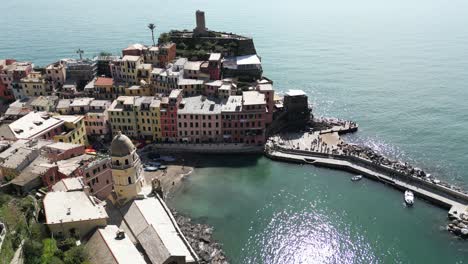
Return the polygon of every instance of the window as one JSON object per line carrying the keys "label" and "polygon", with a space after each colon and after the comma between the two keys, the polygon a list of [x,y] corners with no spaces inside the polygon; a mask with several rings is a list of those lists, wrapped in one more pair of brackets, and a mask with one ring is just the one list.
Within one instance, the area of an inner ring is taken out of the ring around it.
{"label": "window", "polygon": [[128,177],[128,184],[132,184],[132,182],[131,177]]}

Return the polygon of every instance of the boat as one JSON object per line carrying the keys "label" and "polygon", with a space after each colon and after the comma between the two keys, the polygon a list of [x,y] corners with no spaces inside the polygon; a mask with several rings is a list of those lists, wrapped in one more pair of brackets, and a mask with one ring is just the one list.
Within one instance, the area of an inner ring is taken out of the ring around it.
{"label": "boat", "polygon": [[404,196],[405,203],[410,206],[412,206],[414,203],[414,195],[412,191],[406,190]]}
{"label": "boat", "polygon": [[157,167],[148,166],[144,168],[145,171],[150,172],[157,171],[158,169],[158,167]]}
{"label": "boat", "polygon": [[361,175],[358,175],[354,176],[350,179],[353,181],[357,181],[361,180],[363,176]]}

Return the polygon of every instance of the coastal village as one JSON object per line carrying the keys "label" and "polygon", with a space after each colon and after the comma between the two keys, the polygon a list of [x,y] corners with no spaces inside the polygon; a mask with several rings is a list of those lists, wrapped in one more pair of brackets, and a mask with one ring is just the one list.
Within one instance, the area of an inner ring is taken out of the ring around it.
{"label": "coastal village", "polygon": [[[206,28],[204,11],[196,11],[196,28],[192,31],[173,32],[162,34],[158,41],[154,40],[154,25],[148,25],[152,35],[152,45],[133,44],[123,49],[120,56],[105,54],[92,59],[84,58],[81,48],[76,52],[79,59],[61,59],[44,67],[36,67],[32,62],[22,62],[11,59],[0,60],[0,94],[3,114],[0,120],[0,176],[3,210],[7,211],[18,206],[13,213],[25,222],[22,230],[15,220],[2,219],[2,256],[14,263],[30,263],[34,256],[44,259],[41,249],[51,246],[50,259],[73,253],[74,263],[81,262],[80,257],[94,263],[228,263],[220,246],[211,237],[212,230],[209,226],[197,224],[169,209],[164,200],[170,189],[192,170],[163,153],[184,149],[202,153],[262,153],[268,136],[287,127],[304,126],[309,120],[310,110],[305,92],[293,90],[281,95],[275,92],[272,81],[263,76],[261,57],[257,55],[251,39],[229,33],[211,31]],[[22,214],[24,206],[19,206],[26,200],[30,202],[27,216]],[[30,236],[32,228],[41,230],[34,237]]]}
{"label": "coastal village", "polygon": [[168,207],[165,200],[170,190],[192,170],[172,156],[178,153],[260,153],[272,159],[347,170],[401,189],[413,191],[417,196],[448,208],[451,221],[446,228],[458,236],[468,237],[468,193],[406,163],[387,158],[368,148],[346,143],[339,135],[357,131],[357,124],[347,121],[328,119],[314,119],[307,95],[302,90],[275,91],[273,81],[264,76],[261,57],[257,54],[252,39],[235,34],[208,30],[205,23],[205,12],[196,11],[196,27],[192,30],[164,32],[155,42],[153,24],[148,25],[152,36],[151,45],[133,44],[123,49],[121,55],[102,54],[92,59],[84,58],[85,51],[78,49],[76,59],[63,58],[44,67],[37,67],[31,62],[22,62],[11,59],[0,60],[0,97],[2,101],[0,124],[0,179],[2,196],[0,200],[0,250],[8,263],[26,263],[33,258],[46,259],[45,264],[62,257],[72,259],[71,263],[205,263],[229,263],[220,246],[211,236],[213,230],[208,226],[194,223]]}

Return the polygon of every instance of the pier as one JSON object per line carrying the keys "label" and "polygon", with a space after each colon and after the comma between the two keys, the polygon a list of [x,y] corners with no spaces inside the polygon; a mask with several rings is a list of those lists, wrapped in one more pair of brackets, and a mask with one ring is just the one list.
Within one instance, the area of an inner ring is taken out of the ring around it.
{"label": "pier", "polygon": [[448,210],[448,217],[453,221],[447,226],[448,230],[463,237],[468,237],[468,194],[459,188],[443,182],[418,168],[414,168],[409,164],[399,161],[394,161],[363,147],[347,144],[340,138],[339,134],[356,131],[358,126],[341,126],[337,125],[332,127],[321,127],[324,129],[301,133],[290,133],[276,135],[270,138],[265,147],[265,155],[274,160],[313,165],[319,167],[343,170],[355,174],[360,174],[367,178],[378,181],[402,191],[411,190],[416,196]]}

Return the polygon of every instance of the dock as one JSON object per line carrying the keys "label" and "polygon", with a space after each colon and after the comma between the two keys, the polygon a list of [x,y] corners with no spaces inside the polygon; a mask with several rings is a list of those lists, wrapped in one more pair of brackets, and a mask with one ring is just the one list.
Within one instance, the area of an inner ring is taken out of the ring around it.
{"label": "dock", "polygon": [[300,133],[291,133],[272,136],[265,146],[265,155],[274,160],[305,164],[350,172],[354,175],[359,174],[365,177],[385,184],[401,191],[411,190],[418,197],[438,206],[448,210],[448,217],[453,222],[447,226],[447,230],[464,237],[468,237],[468,194],[460,189],[437,180],[433,177],[419,169],[398,161],[391,161],[389,164],[389,160],[364,151],[356,153],[356,149],[360,151],[360,147],[350,148],[350,144],[346,144],[338,134],[357,131],[357,127],[341,127],[337,126],[323,130]]}

